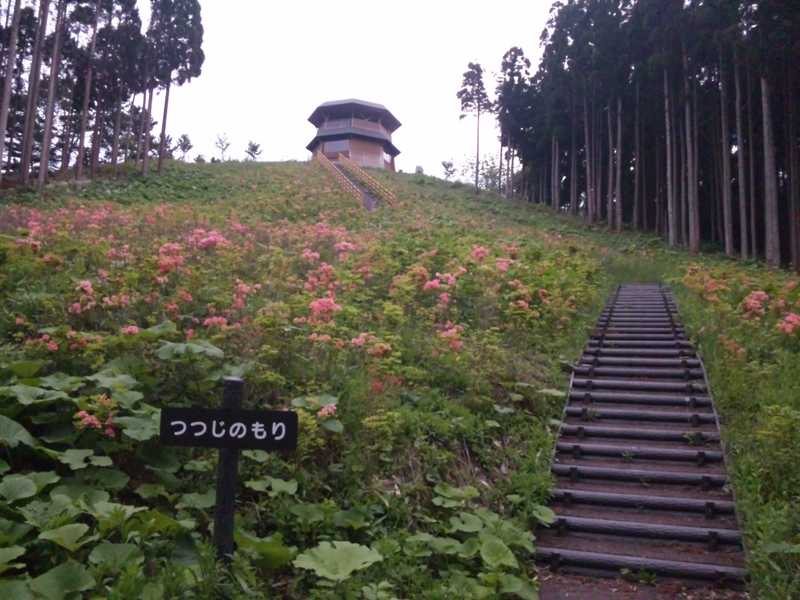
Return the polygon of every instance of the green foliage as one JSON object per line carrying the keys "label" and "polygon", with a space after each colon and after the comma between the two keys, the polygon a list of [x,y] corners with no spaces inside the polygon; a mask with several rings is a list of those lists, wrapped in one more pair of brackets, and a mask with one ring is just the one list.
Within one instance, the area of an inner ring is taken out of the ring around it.
{"label": "green foliage", "polygon": [[[533,528],[552,517],[542,506],[549,490],[550,420],[560,414],[566,381],[558,357],[576,355],[603,291],[597,248],[576,248],[539,226],[541,217],[507,204],[497,208],[427,176],[423,187],[402,176],[375,174],[398,193],[398,207],[367,213],[337,192],[325,174],[306,164],[227,164],[213,166],[168,164],[163,177],[97,180],[83,188],[49,188],[41,202],[0,208],[0,233],[9,237],[1,280],[0,341],[4,349],[0,370],[0,498],[8,508],[0,517],[2,588],[12,598],[84,595],[103,598],[252,597],[479,598],[534,597]],[[211,547],[216,451],[160,447],[157,435],[162,406],[219,406],[221,378],[234,374],[247,379],[246,408],[291,408],[298,413],[300,437],[295,453],[241,452],[235,554],[229,570],[217,564]]]}

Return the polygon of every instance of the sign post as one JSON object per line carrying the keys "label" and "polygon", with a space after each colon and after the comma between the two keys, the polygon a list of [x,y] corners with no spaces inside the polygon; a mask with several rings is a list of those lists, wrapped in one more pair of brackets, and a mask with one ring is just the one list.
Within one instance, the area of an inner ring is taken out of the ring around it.
{"label": "sign post", "polygon": [[219,559],[229,562],[234,550],[234,514],[236,491],[238,480],[238,462],[240,449],[258,449],[266,451],[283,450],[293,450],[297,447],[298,423],[296,412],[288,411],[254,411],[241,409],[245,383],[241,378],[225,377],[223,391],[223,408],[217,409],[164,407],[161,412],[160,429],[160,440],[164,445],[220,448],[217,471],[214,539]]}

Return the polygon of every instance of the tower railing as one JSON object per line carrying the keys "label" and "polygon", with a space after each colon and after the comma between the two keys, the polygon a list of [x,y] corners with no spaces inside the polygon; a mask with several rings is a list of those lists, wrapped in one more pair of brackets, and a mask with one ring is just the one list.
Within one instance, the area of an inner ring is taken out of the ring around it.
{"label": "tower railing", "polygon": [[326,170],[331,174],[340,186],[344,190],[359,201],[359,204],[363,199],[363,195],[361,191],[335,167],[331,161],[321,151],[314,154],[314,159]]}
{"label": "tower railing", "polygon": [[381,183],[348,157],[340,153],[337,158],[337,162],[341,164],[347,169],[368,188],[379,197],[385,200],[389,206],[394,206],[396,201],[396,196],[391,190]]}

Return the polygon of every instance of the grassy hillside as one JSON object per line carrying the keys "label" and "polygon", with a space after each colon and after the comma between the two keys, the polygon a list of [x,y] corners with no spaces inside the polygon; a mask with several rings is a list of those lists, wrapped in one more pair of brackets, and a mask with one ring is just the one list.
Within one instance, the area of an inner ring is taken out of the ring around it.
{"label": "grassy hillside", "polygon": [[[400,199],[398,207],[366,213],[312,165],[292,164],[173,165],[163,178],[99,181],[79,190],[55,186],[42,201],[19,193],[0,207],[0,340],[0,444],[4,445],[0,491],[7,503],[0,516],[0,589],[15,597],[59,597],[83,591],[107,598],[214,597],[362,598],[535,597],[532,527],[547,519],[548,464],[566,381],[562,363],[576,357],[606,293],[618,280],[662,278],[674,285],[684,314],[710,369],[750,547],[754,587],[762,598],[786,598],[797,582],[800,424],[800,328],[789,314],[800,311],[796,277],[712,258],[699,260],[664,250],[656,238],[605,235],[569,220],[423,176],[384,175]],[[209,541],[213,516],[215,451],[163,449],[157,442],[158,412],[162,405],[219,405],[221,378],[228,373],[246,378],[249,407],[295,408],[300,414],[300,447],[290,455],[243,452],[236,555],[230,572],[215,565]]]}

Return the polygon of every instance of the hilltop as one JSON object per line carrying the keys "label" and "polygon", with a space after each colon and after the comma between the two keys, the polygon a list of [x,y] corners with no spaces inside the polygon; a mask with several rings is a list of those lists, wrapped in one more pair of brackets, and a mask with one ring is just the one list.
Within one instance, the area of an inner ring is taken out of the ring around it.
{"label": "hilltop", "polygon": [[[4,198],[0,214],[2,376],[0,442],[7,448],[0,491],[10,506],[2,519],[4,589],[17,597],[87,591],[106,597],[230,597],[367,598],[535,597],[534,526],[548,522],[549,461],[567,379],[564,366],[576,357],[607,293],[621,281],[661,280],[673,286],[685,320],[710,372],[747,539],[754,589],[764,598],[786,598],[797,582],[797,452],[800,448],[800,316],[798,277],[760,266],[665,249],[659,238],[640,234],[612,235],[541,208],[422,175],[373,173],[397,194],[397,204],[367,213],[316,165],[304,163],[189,165],[174,162],[160,178],[97,179],[84,187],[50,186],[43,199],[19,193]],[[247,380],[248,407],[294,408],[300,414],[300,447],[291,455],[243,452],[237,520],[239,551],[229,574],[215,563],[210,543],[216,451],[163,449],[157,442],[159,408],[166,405],[219,406],[221,377],[232,373]],[[334,552],[329,540],[354,544]]]}

